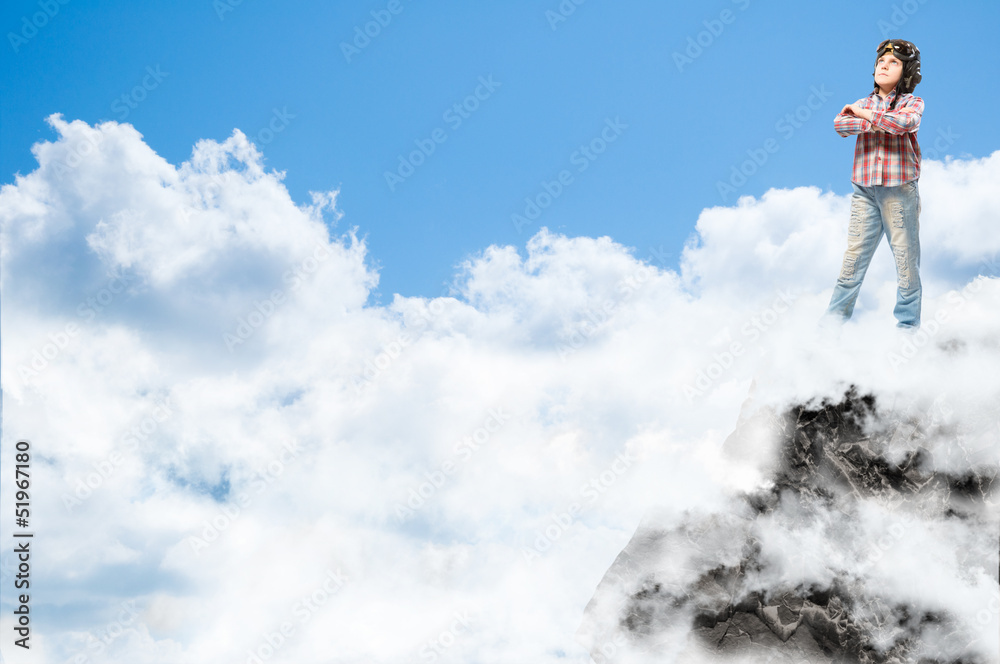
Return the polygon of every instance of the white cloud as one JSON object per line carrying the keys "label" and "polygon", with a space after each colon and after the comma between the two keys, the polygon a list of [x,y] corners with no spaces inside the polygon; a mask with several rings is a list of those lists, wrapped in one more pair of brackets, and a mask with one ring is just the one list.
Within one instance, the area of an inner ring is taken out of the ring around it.
{"label": "white cloud", "polygon": [[[70,123],[54,116],[59,139],[35,146],[39,167],[1,190],[5,447],[21,436],[32,439],[35,528],[43,535],[32,570],[47,582],[33,596],[42,661],[63,662],[81,652],[95,661],[213,662],[276,644],[283,622],[291,626],[270,661],[386,661],[495,659],[539,662],[587,659],[572,637],[597,582],[648,510],[723,509],[727,490],[752,482],[767,454],[752,448],[740,464],[721,452],[753,380],[760,403],[782,403],[840,392],[851,381],[885,397],[930,402],[945,393],[961,422],[972,422],[1000,393],[996,340],[1000,327],[1000,279],[969,280],[996,248],[988,239],[993,220],[983,202],[996,187],[998,154],[980,161],[927,162],[924,177],[925,322],[946,311],[947,318],[912,341],[894,335],[894,274],[885,248],[876,256],[857,315],[837,344],[823,343],[816,331],[843,254],[848,199],[811,188],[769,192],[761,199],[704,211],[698,221],[700,244],[685,249],[680,274],[649,265],[609,238],[568,238],[543,230],[530,240],[523,260],[513,247],[490,247],[468,260],[458,278],[458,298],[396,298],[386,307],[364,306],[378,278],[353,234],[331,235],[336,192],[317,193],[309,205],[296,204],[244,135],[198,143],[190,160],[176,168],[156,155],[130,125]],[[99,654],[87,642],[112,625],[127,600],[140,612]],[[941,440],[932,442],[940,469],[965,463]],[[992,449],[981,437],[989,421],[968,429],[969,444]],[[323,590],[330,573],[344,575],[344,586]]]}
{"label": "white cloud", "polygon": [[961,265],[975,265],[984,260],[994,260],[1000,249],[1000,237],[993,231],[1000,220],[1000,215],[989,194],[1000,175],[1000,152],[995,152],[989,156],[979,159],[950,159],[946,162],[926,161],[921,179],[922,215],[922,240],[930,247],[938,247],[944,261],[949,259]]}

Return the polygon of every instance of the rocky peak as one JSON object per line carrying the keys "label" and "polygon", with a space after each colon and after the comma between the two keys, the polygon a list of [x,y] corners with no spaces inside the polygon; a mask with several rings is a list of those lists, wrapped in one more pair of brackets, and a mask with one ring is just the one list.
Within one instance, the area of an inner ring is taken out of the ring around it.
{"label": "rocky peak", "polygon": [[[773,447],[766,480],[757,490],[733,495],[725,512],[647,517],[606,574],[587,608],[578,636],[597,662],[817,662],[995,664],[1000,661],[1000,535],[996,507],[997,461],[983,451],[982,436],[972,436],[932,410],[881,406],[874,397],[850,388],[838,401],[793,405],[780,412],[747,402],[724,448],[730,457],[748,459],[763,445]],[[935,464],[934,449],[962,450],[966,463]]]}

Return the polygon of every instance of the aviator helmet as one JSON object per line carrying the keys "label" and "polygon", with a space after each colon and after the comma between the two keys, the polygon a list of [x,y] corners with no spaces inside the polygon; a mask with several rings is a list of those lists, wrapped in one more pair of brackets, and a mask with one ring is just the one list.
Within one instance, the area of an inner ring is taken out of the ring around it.
{"label": "aviator helmet", "polygon": [[[902,70],[900,78],[895,88],[896,95],[891,106],[895,106],[896,100],[903,94],[912,93],[916,86],[922,79],[920,68],[920,51],[912,42],[900,39],[886,39],[877,47],[876,66],[878,61],[884,54],[889,53],[901,61],[902,65]],[[875,91],[879,90],[879,84],[875,83]]]}

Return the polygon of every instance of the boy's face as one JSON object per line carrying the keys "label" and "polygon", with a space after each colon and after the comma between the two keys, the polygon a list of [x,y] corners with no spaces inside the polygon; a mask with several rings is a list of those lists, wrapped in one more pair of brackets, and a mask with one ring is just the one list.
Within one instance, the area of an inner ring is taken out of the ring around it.
{"label": "boy's face", "polygon": [[875,82],[884,90],[889,90],[894,89],[901,77],[903,68],[903,62],[890,53],[884,53],[877,61],[875,69]]}

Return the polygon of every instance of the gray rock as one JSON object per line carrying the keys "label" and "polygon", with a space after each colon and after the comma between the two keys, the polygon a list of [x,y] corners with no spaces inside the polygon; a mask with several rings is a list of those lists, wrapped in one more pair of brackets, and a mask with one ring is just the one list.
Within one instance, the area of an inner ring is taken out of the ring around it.
{"label": "gray rock", "polygon": [[[763,489],[733,497],[725,513],[688,513],[682,519],[648,516],[608,570],[587,607],[578,635],[596,662],[845,662],[871,664],[994,664],[998,661],[988,642],[1000,628],[994,614],[989,625],[974,625],[932,598],[917,598],[889,582],[878,560],[901,541],[907,528],[933,528],[962,532],[969,549],[955,549],[954,561],[938,561],[948,574],[974,577],[986,571],[1000,585],[1000,533],[994,513],[998,464],[972,460],[961,474],[935,471],[927,436],[940,434],[924,413],[879,412],[875,398],[850,391],[837,403],[794,406],[779,414],[746,403],[736,428],[723,447],[731,457],[749,459],[766,439],[776,446],[775,462],[767,469],[773,480]],[[863,512],[897,515],[899,520],[877,539],[860,525]],[[775,545],[773,541],[800,541],[793,552]],[[802,533],[822,527],[823,537],[810,539]]]}

